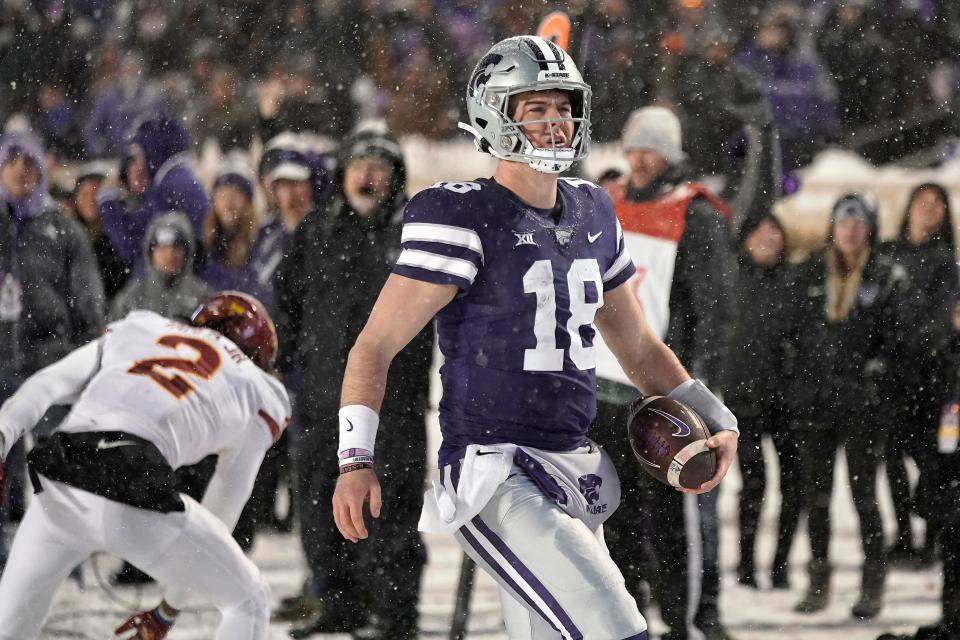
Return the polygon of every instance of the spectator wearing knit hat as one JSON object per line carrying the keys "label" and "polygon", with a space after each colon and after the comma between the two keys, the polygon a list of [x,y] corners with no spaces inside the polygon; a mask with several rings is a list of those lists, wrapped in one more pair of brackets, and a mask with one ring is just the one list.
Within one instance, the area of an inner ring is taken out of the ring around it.
{"label": "spectator wearing knit hat", "polygon": [[[288,146],[277,146],[268,149],[261,159],[259,171],[261,184],[266,192],[269,204],[268,215],[259,228],[249,254],[248,269],[255,286],[260,292],[259,299],[274,313],[273,293],[275,273],[295,232],[307,216],[315,209],[316,193],[313,168],[305,150]],[[283,142],[295,143],[295,139]]]}
{"label": "spectator wearing knit hat", "polygon": [[[722,383],[727,329],[730,325],[736,265],[729,241],[729,208],[701,184],[686,182],[681,125],[675,114],[666,108],[651,106],[635,110],[626,121],[621,141],[629,168],[626,196],[613,202],[627,248],[637,265],[635,289],[649,323],[694,375],[716,389]],[[720,620],[716,492],[698,495],[703,564],[700,603],[691,602],[687,576],[688,537],[694,533],[685,526],[683,495],[641,473],[621,431],[636,392],[609,351],[598,346],[598,413],[593,437],[609,450],[623,482],[623,505],[603,526],[612,557],[623,568],[630,590],[639,598],[644,594],[639,581],[650,576],[660,577],[653,590],[673,639],[687,639],[687,608],[693,611],[694,624],[711,640],[730,638]],[[651,548],[660,569],[641,565]]]}
{"label": "spectator wearing knit hat", "polygon": [[0,234],[0,337],[0,360],[7,367],[30,373],[55,361],[79,345],[99,335],[103,322],[103,290],[89,240],[76,222],[61,215],[47,192],[48,181],[45,156],[38,140],[28,133],[11,133],[0,138],[0,227],[5,227]]}
{"label": "spectator wearing knit hat", "polygon": [[[420,332],[393,362],[381,412],[384,422],[394,426],[378,446],[403,463],[382,470],[392,478],[385,486],[386,499],[397,506],[376,522],[377,532],[366,546],[351,545],[324,514],[328,513],[337,473],[317,454],[329,440],[329,432],[313,418],[339,407],[339,391],[325,383],[341,372],[349,352],[399,254],[407,173],[398,140],[377,127],[359,131],[344,140],[334,181],[335,194],[298,226],[276,274],[276,319],[280,341],[278,368],[287,379],[302,375],[302,391],[295,401],[294,421],[298,426],[296,455],[298,508],[301,515],[301,539],[311,579],[304,593],[277,612],[292,617],[320,601],[323,607],[306,624],[291,631],[293,638],[306,638],[318,633],[357,631],[357,637],[398,640],[417,638],[417,591],[427,554],[417,530],[426,465],[424,425],[433,339],[432,326]],[[391,593],[391,598],[368,598],[368,593]],[[369,567],[361,581],[355,567]]]}
{"label": "spectator wearing knit hat", "polygon": [[[99,335],[103,328],[103,289],[90,241],[77,222],[62,215],[48,193],[48,179],[44,149],[31,133],[10,133],[0,137],[0,364],[0,401],[11,395],[25,378]],[[6,460],[8,503],[15,501],[14,491],[23,491],[24,459],[22,445],[16,445]],[[0,530],[0,566],[4,560],[3,534]]]}
{"label": "spectator wearing knit hat", "polygon": [[798,267],[794,339],[797,354],[795,378],[787,396],[796,419],[795,436],[805,444],[799,449],[804,471],[811,555],[808,592],[795,609],[803,614],[817,612],[829,605],[831,570],[828,556],[831,533],[830,507],[837,448],[847,449],[848,481],[858,519],[864,558],[860,598],[850,610],[855,618],[873,618],[882,607],[886,565],[883,531],[876,490],[876,468],[882,458],[885,436],[884,421],[879,412],[884,368],[890,363],[902,338],[908,281],[905,269],[877,251],[877,211],[871,199],[852,192],[839,198],[833,206],[827,245]]}

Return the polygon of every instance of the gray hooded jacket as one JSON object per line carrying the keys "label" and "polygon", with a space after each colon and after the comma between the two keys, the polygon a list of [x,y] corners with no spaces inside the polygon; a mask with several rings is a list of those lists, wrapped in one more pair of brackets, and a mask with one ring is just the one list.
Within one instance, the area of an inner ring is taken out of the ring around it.
{"label": "gray hooded jacket", "polygon": [[[139,278],[128,283],[115,298],[108,319],[114,321],[137,309],[153,311],[171,319],[188,319],[199,304],[212,295],[213,291],[194,274],[193,267],[196,241],[190,221],[184,213],[173,211],[157,216],[150,224],[145,235],[143,246],[144,272]],[[159,273],[153,266],[150,259],[151,246],[155,243],[158,233],[165,229],[173,230],[185,241],[187,254],[183,270],[172,278]]]}

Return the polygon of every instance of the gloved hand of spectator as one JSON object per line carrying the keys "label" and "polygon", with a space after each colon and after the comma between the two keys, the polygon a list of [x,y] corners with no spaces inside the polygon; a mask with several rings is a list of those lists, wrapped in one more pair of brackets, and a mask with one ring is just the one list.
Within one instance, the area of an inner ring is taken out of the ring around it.
{"label": "gloved hand of spectator", "polygon": [[742,72],[733,75],[734,81],[729,102],[723,105],[724,109],[745,124],[750,124],[762,127],[769,124],[773,121],[773,114],[768,99],[763,90],[759,78],[749,72]]}
{"label": "gloved hand of spectator", "polygon": [[[139,612],[133,615],[115,630],[115,635],[122,637],[126,640],[162,640],[166,637],[174,623],[175,617],[168,619],[161,611],[161,605],[152,610]],[[131,631],[133,635],[120,635]]]}

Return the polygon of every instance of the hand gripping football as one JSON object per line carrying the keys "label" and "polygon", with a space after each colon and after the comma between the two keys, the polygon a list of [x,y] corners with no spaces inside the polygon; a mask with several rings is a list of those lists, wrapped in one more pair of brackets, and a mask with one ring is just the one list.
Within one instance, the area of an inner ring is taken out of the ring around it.
{"label": "hand gripping football", "polygon": [[714,476],[716,468],[716,452],[706,447],[706,440],[711,434],[702,419],[690,408],[676,400],[663,396],[649,396],[635,401],[631,407],[627,427],[629,443],[642,468],[657,480],[674,487],[695,489]]}

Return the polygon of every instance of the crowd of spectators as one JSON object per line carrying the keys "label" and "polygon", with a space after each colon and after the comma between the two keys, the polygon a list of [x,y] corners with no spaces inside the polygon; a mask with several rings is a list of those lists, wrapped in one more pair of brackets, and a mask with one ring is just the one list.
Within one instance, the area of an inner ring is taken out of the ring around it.
{"label": "crowd of spectators", "polygon": [[[394,134],[443,139],[454,137],[466,67],[494,40],[531,30],[551,3],[477,2],[462,0],[366,0],[357,3],[293,0],[265,4],[236,0],[214,3],[187,1],[163,5],[135,0],[44,0],[3,3],[0,11],[0,122],[17,113],[30,122],[51,153],[72,160],[120,156],[133,123],[158,112],[182,118],[198,147],[213,139],[223,153],[267,140],[286,128],[339,138],[364,118],[385,118]],[[736,72],[746,71],[769,98],[782,136],[787,167],[802,166],[827,142],[851,143],[887,132],[894,122],[905,128],[930,109],[951,107],[960,84],[958,6],[946,0],[868,2],[864,0],[590,0],[571,4],[582,16],[582,58],[594,88],[595,140],[616,141],[620,124],[637,103],[661,102],[680,110],[685,127],[728,155],[737,153],[736,125],[730,111],[744,90],[744,82],[722,82]]]}
{"label": "crowd of spectators", "polygon": [[[384,519],[385,543],[368,551],[341,548],[321,505],[328,504],[335,472],[313,451],[331,437],[310,416],[335,414],[337,373],[396,256],[407,172],[397,139],[413,135],[442,140],[454,137],[469,65],[500,37],[531,31],[548,3],[406,0],[148,3],[137,0],[44,0],[0,5],[0,220],[13,230],[1,235],[0,331],[2,400],[29,374],[100,332],[106,322],[141,307],[182,319],[212,290],[238,289],[261,298],[278,318],[281,374],[295,401],[293,433],[272,451],[235,535],[247,549],[259,525],[280,525],[272,508],[277,484],[289,472],[310,576],[301,594],[281,604],[280,614],[306,623],[300,636],[372,625],[377,637],[415,637],[415,601],[355,603],[357,586],[335,561],[346,553],[359,565],[400,568],[407,585],[417,581],[425,558],[415,532],[416,508]],[[592,123],[595,141],[621,143],[632,171],[625,177],[612,170],[600,178],[621,213],[663,205],[663,189],[685,194],[674,287],[688,296],[663,329],[695,371],[728,396],[743,419],[744,502],[740,582],[756,587],[755,529],[764,488],[759,442],[769,435],[781,456],[784,478],[811,491],[785,494],[779,541],[770,576],[773,588],[788,588],[787,558],[801,511],[812,516],[810,588],[797,610],[819,611],[829,598],[829,496],[833,488],[823,473],[815,483],[796,443],[816,439],[819,459],[852,442],[866,452],[851,476],[867,561],[858,618],[879,613],[887,568],[871,476],[889,443],[894,460],[936,458],[914,435],[928,433],[956,382],[959,326],[950,317],[959,296],[948,197],[939,185],[922,185],[911,197],[900,238],[877,247],[876,212],[859,194],[835,203],[826,247],[801,267],[785,264],[783,227],[771,213],[783,176],[762,176],[745,168],[751,147],[760,147],[770,174],[781,157],[786,174],[808,163],[822,147],[928,122],[930,111],[948,114],[960,90],[960,9],[949,1],[600,0],[582,3],[584,74],[594,91]],[[671,638],[681,638],[686,608],[711,639],[729,638],[720,621],[715,505],[702,500],[704,584],[699,607],[667,583],[654,586],[653,598],[676,609]],[[430,335],[424,335],[406,365],[390,416],[416,432],[426,412]],[[900,529],[890,557],[928,565],[937,553],[931,535],[915,549],[909,517],[918,502],[901,463],[888,467]],[[406,495],[419,499],[424,472],[421,435],[389,443],[409,463],[387,471]],[[819,371],[804,369],[816,352],[837,359],[835,392],[798,402],[775,382],[788,374],[800,390],[826,389]],[[882,388],[876,365],[910,357],[924,377],[897,382],[921,390],[891,409],[897,386]],[[879,420],[887,408],[900,417],[901,432],[853,441],[864,415],[847,410],[859,402]],[[7,516],[16,520],[25,491],[22,446],[11,457]],[[656,495],[625,495],[665,517],[681,517],[674,494]],[[210,181],[198,175],[190,160],[212,145],[221,160]],[[685,180],[719,172],[731,176],[717,196]],[[610,385],[600,407],[617,416],[630,400]],[[699,264],[686,243],[706,243],[720,258]],[[377,568],[381,590],[396,590],[397,574]],[[704,306],[720,316],[696,328],[695,310]],[[73,166],[69,186],[48,180],[65,165]],[[863,381],[863,396],[840,396],[853,378]],[[632,567],[638,595],[648,564]],[[658,572],[685,578],[685,563]],[[668,547],[650,530],[654,556]],[[960,603],[944,613],[960,621]]]}

